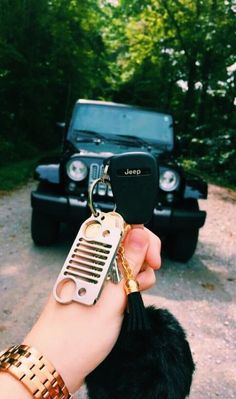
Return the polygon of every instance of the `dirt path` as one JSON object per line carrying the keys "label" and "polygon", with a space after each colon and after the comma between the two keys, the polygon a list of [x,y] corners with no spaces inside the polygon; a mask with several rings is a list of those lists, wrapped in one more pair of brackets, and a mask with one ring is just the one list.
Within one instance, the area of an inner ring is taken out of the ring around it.
{"label": "dirt path", "polygon": [[[236,372],[235,368],[236,360],[235,352],[236,332],[236,311],[235,307],[236,287],[236,192],[210,185],[209,201],[201,201],[201,208],[207,210],[208,214],[206,226],[201,230],[199,245],[196,254],[188,264],[174,263],[164,258],[162,268],[157,274],[158,284],[145,295],[145,301],[162,307],[166,307],[173,312],[182,323],[187,331],[196,363],[197,368],[191,392],[190,399],[200,399],[211,398],[232,399],[236,397]],[[0,284],[1,294],[0,317],[0,349],[14,343],[19,343],[32,324],[44,303],[46,294],[51,289],[70,247],[72,236],[64,231],[58,244],[50,248],[37,248],[32,243],[30,235],[30,191],[34,185],[30,184],[8,196],[0,196]],[[79,398],[85,397],[83,392]]]}

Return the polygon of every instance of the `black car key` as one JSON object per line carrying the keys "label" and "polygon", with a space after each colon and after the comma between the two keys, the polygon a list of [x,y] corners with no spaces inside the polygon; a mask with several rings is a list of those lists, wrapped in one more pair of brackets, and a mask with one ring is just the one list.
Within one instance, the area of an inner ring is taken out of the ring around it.
{"label": "black car key", "polygon": [[108,174],[110,178],[110,182],[116,205],[116,209],[128,224],[146,224],[151,218],[156,201],[158,192],[158,168],[156,159],[151,154],[142,152],[133,152],[131,153],[125,153],[112,156],[108,162]]}

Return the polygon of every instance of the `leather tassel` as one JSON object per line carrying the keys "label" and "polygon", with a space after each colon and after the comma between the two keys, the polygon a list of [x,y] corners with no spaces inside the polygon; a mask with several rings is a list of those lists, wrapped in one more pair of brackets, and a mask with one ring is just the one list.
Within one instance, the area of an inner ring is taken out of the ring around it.
{"label": "leather tassel", "polygon": [[119,250],[119,254],[120,260],[122,267],[125,280],[125,289],[127,296],[128,300],[126,314],[125,312],[122,328],[122,333],[129,332],[141,331],[145,331],[150,329],[150,325],[144,304],[139,289],[138,283],[134,278],[132,270],[129,265],[126,258],[123,245],[121,245]]}
{"label": "leather tassel", "polygon": [[143,331],[151,330],[150,329],[150,324],[142,298],[140,292],[133,292],[135,293],[130,293],[128,296],[128,308],[124,316],[123,324],[122,329],[123,329],[128,332]]}

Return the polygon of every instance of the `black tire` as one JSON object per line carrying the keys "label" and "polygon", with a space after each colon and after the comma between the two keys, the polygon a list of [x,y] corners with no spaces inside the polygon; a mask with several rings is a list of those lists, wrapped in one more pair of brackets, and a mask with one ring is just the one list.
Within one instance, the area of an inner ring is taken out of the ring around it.
{"label": "black tire", "polygon": [[35,244],[41,246],[45,246],[53,244],[56,240],[58,236],[60,226],[59,222],[54,220],[46,215],[34,209],[33,209],[32,213],[31,226],[31,232],[32,238]]}
{"label": "black tire", "polygon": [[166,240],[166,252],[169,258],[175,261],[182,262],[187,262],[193,255],[195,251],[197,245],[198,239],[198,235],[199,231],[198,229],[194,229],[192,230],[188,230],[180,231],[175,235],[168,236]]}
{"label": "black tire", "polygon": [[[180,230],[174,234],[170,235],[166,238],[166,247],[165,245],[166,252],[169,258],[175,261],[182,262],[186,262],[193,256],[196,249],[197,244],[198,240],[199,230],[197,227],[192,229]],[[198,201],[195,199],[185,200],[181,205],[180,208],[187,210],[197,211],[199,208]]]}

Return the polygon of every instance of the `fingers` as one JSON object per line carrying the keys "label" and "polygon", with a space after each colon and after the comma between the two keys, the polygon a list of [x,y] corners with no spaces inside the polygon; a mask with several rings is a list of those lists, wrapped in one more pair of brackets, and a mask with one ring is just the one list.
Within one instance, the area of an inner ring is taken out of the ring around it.
{"label": "fingers", "polygon": [[149,238],[148,233],[144,229],[138,228],[133,228],[128,233],[124,243],[125,255],[128,262],[130,266],[133,270],[135,275],[137,275],[141,268],[145,260],[146,254],[148,250],[149,246]]}
{"label": "fingers", "polygon": [[149,244],[146,256],[146,261],[149,266],[156,270],[160,268],[161,266],[161,254],[160,256],[161,250],[161,242],[159,238],[147,228],[144,228],[144,229],[148,235],[149,239]]}
{"label": "fingers", "polygon": [[[156,279],[154,269],[158,269],[160,266],[160,240],[152,233],[147,229],[142,226],[133,226],[127,234],[123,244],[124,244],[125,256],[139,284],[140,291],[141,291],[151,288],[155,283]],[[100,309],[102,313],[107,315],[109,313],[113,315],[116,309],[121,317],[122,316],[127,303],[127,299],[123,285],[125,284],[123,279],[120,284],[107,283],[101,295],[101,297],[94,307],[96,310]],[[119,260],[119,266],[122,271],[122,266]]]}
{"label": "fingers", "polygon": [[161,264],[161,259],[160,255],[161,245],[160,239],[148,229],[141,226],[133,226],[127,235],[124,244],[126,258],[129,264],[133,270],[139,284],[140,291],[142,291],[151,288],[155,284],[156,280],[154,269],[156,270],[160,268]]}
{"label": "fingers", "polygon": [[155,284],[156,280],[155,272],[154,271],[151,267],[147,267],[145,271],[140,272],[136,277],[139,284],[139,287],[140,291],[146,290],[150,288]]}

